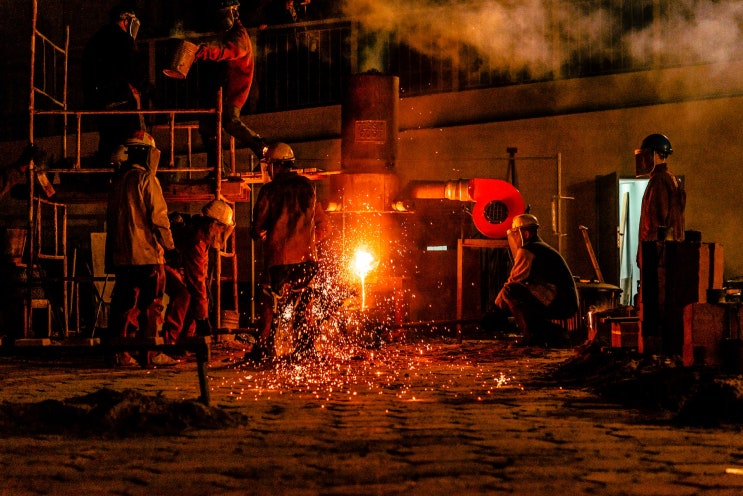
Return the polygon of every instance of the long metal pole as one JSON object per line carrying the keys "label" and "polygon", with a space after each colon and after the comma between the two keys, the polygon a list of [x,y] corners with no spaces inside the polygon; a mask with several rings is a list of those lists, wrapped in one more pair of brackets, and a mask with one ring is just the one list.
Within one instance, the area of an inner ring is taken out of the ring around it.
{"label": "long metal pole", "polygon": [[562,171],[561,154],[558,152],[556,159],[557,163],[557,190],[556,213],[556,227],[558,239],[558,252],[563,253],[563,237],[561,207],[563,198],[562,187]]}
{"label": "long metal pole", "polygon": [[[34,238],[34,214],[33,207],[35,172],[35,165],[33,160],[31,160],[28,167],[27,180],[29,193],[28,196],[28,228],[27,237],[29,245],[27,269],[27,280],[25,314],[25,325],[23,331],[24,337],[30,337],[32,326],[32,318],[33,314],[32,303],[32,274],[32,270],[34,259],[35,245]],[[30,57],[29,104],[29,143],[34,143],[34,135],[35,81],[35,64],[36,30],[38,9],[37,0],[32,1],[32,29],[30,43]]]}

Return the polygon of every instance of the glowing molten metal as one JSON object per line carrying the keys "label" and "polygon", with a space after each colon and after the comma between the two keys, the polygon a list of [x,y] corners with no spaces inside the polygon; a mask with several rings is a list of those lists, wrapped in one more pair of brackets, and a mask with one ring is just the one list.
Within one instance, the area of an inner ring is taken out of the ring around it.
{"label": "glowing molten metal", "polygon": [[356,250],[351,265],[352,271],[357,275],[358,275],[361,281],[362,291],[362,303],[361,305],[362,311],[365,307],[365,279],[369,272],[375,268],[375,261],[372,254],[362,248]]}

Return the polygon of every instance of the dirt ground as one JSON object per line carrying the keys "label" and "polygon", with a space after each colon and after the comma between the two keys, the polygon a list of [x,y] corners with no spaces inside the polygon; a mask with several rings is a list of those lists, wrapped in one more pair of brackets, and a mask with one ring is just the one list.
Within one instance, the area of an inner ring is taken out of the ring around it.
{"label": "dirt ground", "polygon": [[[349,495],[444,494],[743,495],[743,445],[735,395],[702,395],[714,381],[702,372],[644,363],[636,357],[590,353],[586,350],[549,350],[513,347],[508,341],[469,339],[460,344],[442,337],[387,344],[374,349],[352,348],[332,352],[320,362],[286,363],[267,369],[237,364],[246,349],[237,342],[214,344],[209,371],[211,407],[198,404],[199,389],[195,362],[185,361],[175,367],[106,369],[99,357],[0,357],[0,495],[244,495],[248,494]],[[690,414],[683,409],[696,403]]]}

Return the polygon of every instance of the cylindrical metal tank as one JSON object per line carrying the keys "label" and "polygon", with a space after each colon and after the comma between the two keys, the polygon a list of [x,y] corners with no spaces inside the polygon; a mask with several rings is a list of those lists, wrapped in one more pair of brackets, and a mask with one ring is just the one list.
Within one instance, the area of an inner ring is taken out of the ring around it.
{"label": "cylindrical metal tank", "polygon": [[384,172],[394,168],[397,153],[398,125],[399,77],[372,72],[350,76],[345,86],[342,107],[342,138],[341,147],[342,169],[347,172]]}

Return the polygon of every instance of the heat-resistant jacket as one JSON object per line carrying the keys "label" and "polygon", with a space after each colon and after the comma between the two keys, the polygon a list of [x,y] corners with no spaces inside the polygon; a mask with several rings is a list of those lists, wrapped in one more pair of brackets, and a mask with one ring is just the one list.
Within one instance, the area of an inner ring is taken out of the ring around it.
{"label": "heat-resistant jacket", "polygon": [[210,61],[219,63],[218,67],[212,68],[214,72],[222,72],[214,76],[223,86],[223,97],[224,103],[241,109],[246,102],[248,98],[254,75],[254,60],[252,44],[248,32],[237,18],[231,28],[219,37],[202,41],[202,45],[197,54],[198,59]]}
{"label": "heat-resistant jacket", "polygon": [[167,208],[159,181],[156,176],[143,166],[134,164],[128,167],[114,179],[109,197],[107,211],[106,268],[108,272],[114,272],[116,268],[122,266],[160,264],[164,264],[164,251],[174,249],[174,243],[170,227]]}
{"label": "heat-resistant jacket", "polygon": [[327,235],[328,227],[327,217],[316,198],[315,190],[309,179],[293,171],[277,174],[272,181],[262,186],[257,197],[250,234],[255,240],[265,237],[266,263],[267,268],[316,260],[317,256],[316,242],[320,241]]}
{"label": "heat-resistant jacket", "polygon": [[186,224],[174,230],[174,237],[176,241],[176,247],[179,252],[180,267],[184,282],[191,297],[189,307],[194,319],[200,320],[208,318],[208,293],[207,284],[210,241],[207,233],[211,220],[202,216],[195,216]]}

